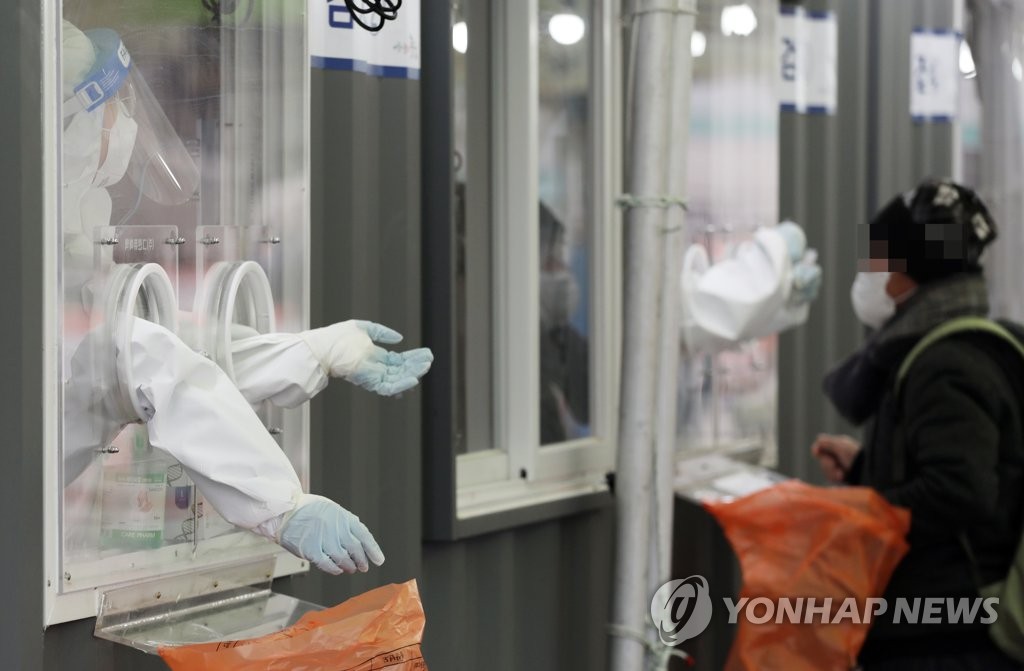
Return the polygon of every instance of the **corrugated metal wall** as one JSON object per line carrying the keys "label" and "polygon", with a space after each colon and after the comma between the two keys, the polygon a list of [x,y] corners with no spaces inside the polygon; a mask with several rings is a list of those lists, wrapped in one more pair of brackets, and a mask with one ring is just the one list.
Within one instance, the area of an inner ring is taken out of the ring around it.
{"label": "corrugated metal wall", "polygon": [[866,223],[877,208],[898,192],[908,189],[928,175],[952,175],[955,125],[912,122],[909,110],[910,82],[909,78],[910,36],[914,27],[939,28],[953,26],[955,0],[857,0],[811,0],[803,5],[812,10],[831,10],[838,13],[839,71],[838,109],[834,116],[782,114],[780,121],[780,216],[794,219],[806,228],[810,245],[818,249],[825,275],[822,290],[805,326],[780,336],[779,391],[779,459],[782,472],[815,481],[819,470],[808,454],[810,445],[818,432],[851,432],[821,393],[821,378],[829,368],[857,347],[863,334],[850,305],[849,290],[855,274],[858,226]]}
{"label": "corrugated metal wall", "polygon": [[[404,347],[420,346],[420,246],[419,81],[399,79],[380,79],[350,72],[312,70],[312,207],[311,322],[315,327],[353,318],[373,320],[399,330],[405,337]],[[295,595],[329,605],[381,584],[405,581],[420,575],[421,502],[421,391],[415,390],[397,399],[379,397],[337,380],[311,403],[311,489],[333,499],[358,514],[379,540],[387,559],[383,567],[361,575],[335,578],[315,571],[288,581]]]}
{"label": "corrugated metal wall", "polygon": [[428,615],[426,658],[432,669],[460,671],[556,671],[606,668],[612,556],[614,538],[611,508],[449,544],[428,544],[424,549],[423,591]]}

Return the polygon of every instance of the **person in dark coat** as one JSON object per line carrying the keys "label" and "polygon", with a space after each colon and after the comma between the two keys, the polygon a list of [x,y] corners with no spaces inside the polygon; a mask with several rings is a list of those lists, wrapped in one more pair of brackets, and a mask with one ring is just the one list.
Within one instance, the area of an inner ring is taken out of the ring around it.
{"label": "person in dark coat", "polygon": [[811,449],[830,481],[874,487],[893,504],[910,509],[912,517],[908,553],[896,569],[885,593],[889,609],[874,621],[860,657],[864,671],[974,669],[990,671],[1024,668],[1003,654],[988,637],[987,626],[976,617],[972,623],[957,622],[943,606],[937,623],[893,622],[896,599],[979,597],[979,587],[1005,579],[1021,535],[1024,495],[1024,360],[1011,344],[994,335],[977,331],[954,334],[927,347],[910,367],[897,396],[895,382],[900,363],[928,331],[958,316],[988,316],[987,291],[979,260],[984,249],[996,236],[996,227],[985,205],[971,189],[945,180],[928,180],[909,192],[896,197],[869,223],[869,258],[863,260],[851,294],[858,317],[873,330],[862,347],[832,370],[824,380],[825,392],[841,414],[854,425],[864,425],[864,445],[847,436],[820,435]]}

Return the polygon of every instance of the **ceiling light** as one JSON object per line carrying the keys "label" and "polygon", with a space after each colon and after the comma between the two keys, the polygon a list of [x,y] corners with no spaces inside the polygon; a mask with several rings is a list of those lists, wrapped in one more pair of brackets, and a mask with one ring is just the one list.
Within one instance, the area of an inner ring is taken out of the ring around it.
{"label": "ceiling light", "polygon": [[565,45],[572,45],[578,43],[583,37],[585,33],[585,24],[583,20],[579,15],[563,13],[554,15],[550,19],[548,25],[548,31],[551,38],[560,44]]}
{"label": "ceiling light", "polygon": [[461,21],[454,24],[452,28],[452,40],[453,48],[459,53],[464,54],[467,52],[468,44],[468,29],[465,21]]}
{"label": "ceiling light", "polygon": [[731,5],[724,7],[721,14],[721,30],[724,36],[736,35],[741,36],[747,36],[753,33],[758,24],[756,16],[752,8],[748,4]]}
{"label": "ceiling light", "polygon": [[706,51],[707,43],[707,39],[704,33],[698,30],[694,30],[691,36],[691,54],[693,58],[700,58]]}

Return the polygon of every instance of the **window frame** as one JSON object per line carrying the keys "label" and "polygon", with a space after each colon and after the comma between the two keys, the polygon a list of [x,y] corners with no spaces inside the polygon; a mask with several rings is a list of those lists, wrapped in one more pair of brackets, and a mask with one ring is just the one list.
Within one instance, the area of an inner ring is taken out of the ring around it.
{"label": "window frame", "polygon": [[[596,158],[587,169],[592,188],[588,204],[594,220],[590,231],[590,357],[592,437],[546,446],[539,445],[540,339],[523,336],[523,324],[539,324],[539,272],[523,273],[522,268],[539,269],[538,198],[538,0],[492,3],[490,10],[489,114],[492,282],[492,449],[456,454],[455,397],[460,371],[447,365],[443,381],[427,385],[427,391],[444,395],[426,403],[425,526],[427,538],[454,539],[609,504],[608,472],[613,472],[617,442],[621,311],[621,227],[614,199],[621,190],[621,145],[619,0],[595,0],[589,45],[591,63],[589,140]],[[423,27],[424,58],[445,69],[434,78],[424,75],[424,182],[426,227],[450,231],[448,247],[425,245],[425,271],[428,278],[445,271],[447,297],[427,287],[426,333],[429,341],[455,355],[454,256],[454,227],[451,221],[453,183],[450,172],[443,181],[430,171],[433,160],[451,161],[454,134],[451,127],[453,79],[450,57],[451,10]],[[438,109],[441,96],[449,112],[441,121],[429,111]],[[434,314],[432,305],[446,308]]]}

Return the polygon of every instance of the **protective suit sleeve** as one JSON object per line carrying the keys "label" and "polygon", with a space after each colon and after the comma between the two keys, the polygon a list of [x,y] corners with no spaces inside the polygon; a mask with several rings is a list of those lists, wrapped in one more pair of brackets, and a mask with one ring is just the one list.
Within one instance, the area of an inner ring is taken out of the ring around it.
{"label": "protective suit sleeve", "polygon": [[211,361],[196,353],[171,332],[149,321],[133,318],[129,352],[117,352],[118,357],[129,356],[134,379],[132,392],[141,418],[147,421],[151,443],[177,459],[220,514],[231,523],[275,540],[282,515],[296,508],[302,494],[300,481],[291,464],[250,406],[223,371]]}
{"label": "protective suit sleeve", "polygon": [[790,285],[788,252],[785,241],[775,231],[761,230],[752,239],[740,245],[732,256],[706,269],[699,268],[706,263],[706,252],[703,259],[699,258],[702,248],[695,247],[687,252],[681,284],[683,308],[682,315],[683,338],[688,350],[693,351],[722,348],[750,338],[770,324],[778,311],[783,308],[789,296]]}
{"label": "protective suit sleeve", "polygon": [[327,385],[329,377],[341,377],[358,386],[384,396],[395,395],[416,386],[420,377],[429,370],[433,357],[428,349],[421,348],[403,352],[392,352],[377,346],[374,342],[397,343],[402,337],[391,329],[369,322],[351,320],[296,334],[279,333],[244,337],[232,341],[232,352],[236,383],[248,401],[254,404],[266,400],[283,407],[295,407],[315,396]]}
{"label": "protective suit sleeve", "polygon": [[231,349],[236,383],[239,389],[248,402],[254,405],[266,400],[279,407],[294,408],[309,400],[326,387],[329,380],[328,375],[304,340],[298,334],[274,333],[245,337],[232,341]]}
{"label": "protective suit sleeve", "polygon": [[809,302],[816,297],[821,281],[821,270],[814,250],[806,249],[802,231],[796,224],[786,222],[778,227],[758,229],[753,238],[739,245],[730,257],[708,268],[707,253],[699,244],[687,250],[681,279],[682,307],[681,323],[683,340],[688,351],[709,353],[724,349],[746,340],[767,336],[803,323],[809,314]]}

